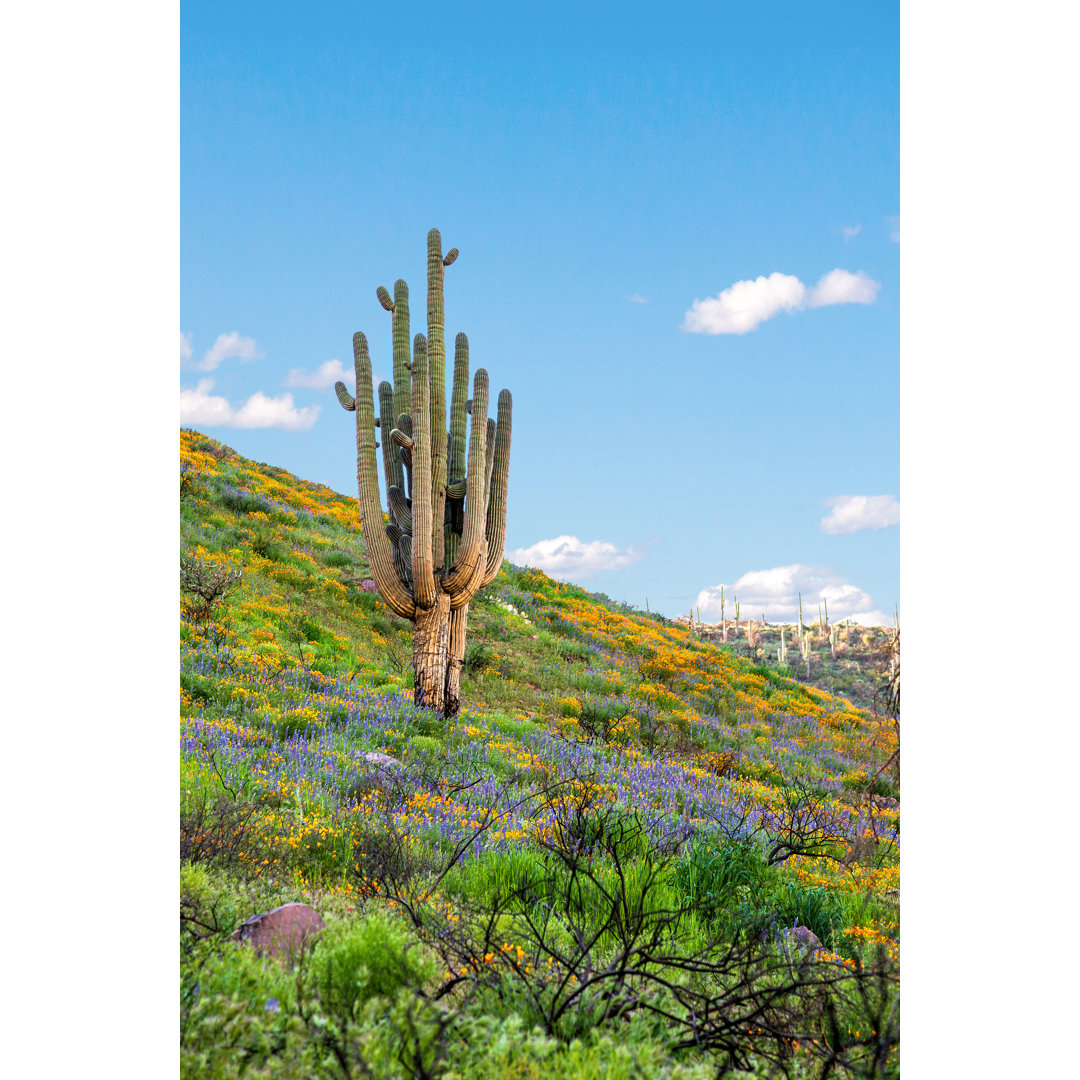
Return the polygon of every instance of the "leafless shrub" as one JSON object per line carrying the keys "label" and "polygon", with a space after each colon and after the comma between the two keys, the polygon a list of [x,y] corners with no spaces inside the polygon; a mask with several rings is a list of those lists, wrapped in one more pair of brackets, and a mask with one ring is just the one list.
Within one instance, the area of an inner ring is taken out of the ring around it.
{"label": "leafless shrub", "polygon": [[[399,904],[451,974],[432,999],[462,1005],[480,995],[492,995],[527,1015],[550,1035],[568,1041],[593,1027],[613,1024],[637,1012],[663,1018],[674,1050],[694,1048],[717,1055],[719,1071],[754,1068],[754,1059],[768,1061],[774,1076],[792,1076],[796,1049],[819,1059],[822,1077],[835,1073],[886,1076],[886,1063],[898,1042],[895,969],[883,954],[875,964],[844,963],[776,944],[756,926],[734,938],[700,937],[703,915],[698,901],[674,902],[666,883],[673,843],[640,857],[650,840],[639,816],[606,805],[599,787],[584,776],[542,791],[532,811],[544,822],[532,845],[543,854],[534,867],[485,904],[456,903],[454,921],[430,898],[462,852],[498,819],[491,814],[448,854],[422,888],[396,871],[391,858],[378,876],[382,894]],[[773,863],[783,852],[820,850],[826,825],[819,800],[801,812],[793,805],[779,823],[771,821]],[[693,917],[699,933],[697,950],[686,950],[686,920]]]}
{"label": "leafless shrub", "polygon": [[849,810],[837,805],[831,794],[801,777],[792,781],[784,791],[783,806],[762,808],[747,800],[732,814],[729,808],[712,823],[723,840],[757,843],[762,847],[767,865],[776,865],[793,856],[823,857],[843,862],[851,842],[853,830]]}
{"label": "leafless shrub", "polygon": [[208,798],[203,798],[180,814],[180,863],[209,863],[222,867],[235,867],[247,862],[257,841],[256,829],[258,808],[254,803],[231,801],[210,802]]}
{"label": "leafless shrub", "polygon": [[182,615],[198,628],[210,623],[216,607],[242,580],[242,569],[231,570],[220,564],[199,558],[192,551],[181,554],[180,567],[180,583],[182,594]]}

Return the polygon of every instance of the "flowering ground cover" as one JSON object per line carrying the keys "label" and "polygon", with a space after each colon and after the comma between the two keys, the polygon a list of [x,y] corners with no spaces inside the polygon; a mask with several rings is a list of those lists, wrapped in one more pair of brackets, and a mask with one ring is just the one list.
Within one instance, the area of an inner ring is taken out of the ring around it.
{"label": "flowering ground cover", "polygon": [[[596,1075],[816,1075],[823,1068],[869,1075],[898,1074],[899,817],[897,775],[883,766],[896,748],[896,722],[696,637],[688,627],[508,564],[471,606],[460,713],[449,722],[411,705],[410,630],[370,591],[356,500],[247,459],[196,431],[181,432],[182,621],[181,632],[182,1047],[185,1072],[212,1075],[369,1075],[359,1063],[381,1060],[379,1076],[487,1075],[464,1048],[478,1033],[522,1062],[522,1077],[599,1070]],[[287,976],[227,942],[227,931],[255,911],[291,900],[315,903],[333,923],[300,976]],[[377,953],[394,972],[385,993],[355,993]],[[791,926],[807,926],[817,940],[809,969],[786,946]],[[343,1012],[335,977],[368,964]],[[589,981],[622,948],[626,971],[601,987]],[[631,959],[628,926],[655,938]],[[365,754],[391,754],[401,766],[379,768]],[[541,908],[559,929],[536,929]]]}

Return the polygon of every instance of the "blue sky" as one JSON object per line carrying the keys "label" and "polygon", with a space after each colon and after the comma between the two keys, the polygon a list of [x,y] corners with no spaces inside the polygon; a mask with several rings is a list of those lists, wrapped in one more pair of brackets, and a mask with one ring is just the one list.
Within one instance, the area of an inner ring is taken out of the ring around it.
{"label": "blue sky", "polygon": [[811,619],[824,595],[832,617],[889,622],[899,597],[899,13],[897,4],[782,5],[759,10],[729,4],[582,12],[555,4],[526,15],[503,7],[411,5],[404,19],[392,5],[185,5],[181,8],[181,422],[208,432],[244,454],[355,494],[354,421],[333,400],[334,361],[350,371],[352,332],[368,334],[377,376],[389,374],[390,326],[374,291],[401,276],[423,296],[426,230],[435,225],[462,255],[446,274],[447,333],[468,332],[473,363],[515,394],[507,555],[654,611],[719,617],[718,587],[739,598],[743,614],[789,621],[799,591]]}

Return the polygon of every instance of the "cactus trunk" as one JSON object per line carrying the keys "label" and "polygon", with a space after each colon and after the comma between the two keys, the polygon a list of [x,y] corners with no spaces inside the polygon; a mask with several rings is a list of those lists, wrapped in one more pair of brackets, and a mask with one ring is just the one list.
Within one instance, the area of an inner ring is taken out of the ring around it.
{"label": "cactus trunk", "polygon": [[415,676],[414,691],[414,701],[416,705],[434,709],[439,712],[444,712],[445,706],[451,616],[450,611],[450,599],[448,593],[439,593],[431,607],[425,610],[418,610],[413,623],[413,660]]}

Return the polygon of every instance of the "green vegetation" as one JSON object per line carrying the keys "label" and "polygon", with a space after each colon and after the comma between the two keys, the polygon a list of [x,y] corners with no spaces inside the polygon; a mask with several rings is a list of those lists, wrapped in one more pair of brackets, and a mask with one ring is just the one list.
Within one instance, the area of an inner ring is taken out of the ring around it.
{"label": "green vegetation", "polygon": [[[461,671],[463,709],[449,720],[412,704],[411,627],[364,584],[369,575],[356,501],[243,458],[206,436],[185,430],[181,440],[181,1054],[183,1075],[219,1077],[784,1077],[898,1075],[899,826],[896,721],[788,677],[770,659],[746,658],[660,616],[507,564],[470,605],[472,640]],[[316,906],[328,926],[292,969],[228,937],[246,918],[293,900]],[[793,933],[798,926],[818,937],[820,950]],[[369,754],[389,754],[400,764],[381,767]]]}

